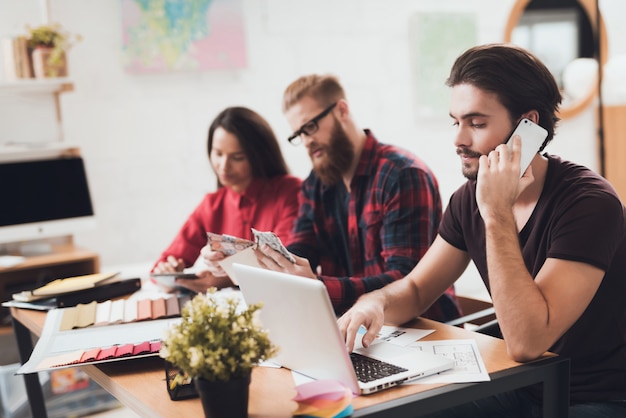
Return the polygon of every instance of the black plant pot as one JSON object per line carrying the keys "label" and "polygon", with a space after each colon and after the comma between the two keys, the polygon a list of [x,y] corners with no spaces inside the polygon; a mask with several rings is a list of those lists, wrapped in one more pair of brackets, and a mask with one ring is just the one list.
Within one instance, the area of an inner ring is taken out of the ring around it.
{"label": "black plant pot", "polygon": [[195,378],[194,381],[196,388],[201,400],[204,412],[206,418],[248,418],[248,412],[249,389],[250,381],[250,375],[241,378],[228,381],[210,381],[200,378]]}

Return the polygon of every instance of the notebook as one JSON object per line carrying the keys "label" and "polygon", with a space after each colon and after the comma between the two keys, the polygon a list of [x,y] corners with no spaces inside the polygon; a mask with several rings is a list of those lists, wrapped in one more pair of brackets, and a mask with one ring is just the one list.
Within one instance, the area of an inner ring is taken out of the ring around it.
{"label": "notebook", "polygon": [[[249,304],[263,302],[260,318],[272,342],[279,347],[279,353],[272,361],[314,379],[333,379],[341,382],[357,394],[370,394],[409,380],[434,374],[452,368],[454,361],[444,357],[407,348],[383,341],[378,342],[367,348],[360,348],[349,354],[339,330],[331,303],[324,284],[320,281],[236,263],[232,266],[244,299]],[[368,382],[358,380],[351,357],[364,357],[378,361],[385,361],[394,365],[399,369],[394,375],[385,377],[372,376]]]}

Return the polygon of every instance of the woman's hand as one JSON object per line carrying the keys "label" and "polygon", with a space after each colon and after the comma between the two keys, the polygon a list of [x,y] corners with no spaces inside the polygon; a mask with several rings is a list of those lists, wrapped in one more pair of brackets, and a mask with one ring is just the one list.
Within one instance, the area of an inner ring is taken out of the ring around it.
{"label": "woman's hand", "polygon": [[220,251],[214,251],[209,245],[205,245],[201,250],[202,259],[208,270],[214,277],[227,277],[227,274],[219,264],[219,261],[223,260],[226,256]]}
{"label": "woman's hand", "polygon": [[169,273],[182,272],[185,267],[184,262],[182,258],[178,258],[178,259],[171,255],[169,255],[165,261],[160,261],[157,265],[153,270],[154,273]]}

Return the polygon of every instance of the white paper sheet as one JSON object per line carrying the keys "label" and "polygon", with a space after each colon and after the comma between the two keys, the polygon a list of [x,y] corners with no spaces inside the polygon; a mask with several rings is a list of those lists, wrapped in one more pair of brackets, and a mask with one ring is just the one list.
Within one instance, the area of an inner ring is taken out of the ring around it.
{"label": "white paper sheet", "polygon": [[238,284],[236,276],[232,267],[233,263],[237,263],[246,265],[254,267],[261,267],[258,263],[254,250],[255,247],[249,247],[244,250],[237,253],[231,256],[229,256],[219,262],[220,265],[228,275],[233,282],[233,283]]}
{"label": "white paper sheet", "polygon": [[489,381],[490,379],[475,340],[469,339],[464,340],[417,341],[407,345],[410,348],[444,356],[455,360],[455,366],[451,369],[432,376],[425,377],[408,383],[408,384],[441,383],[453,383],[474,382]]}
{"label": "white paper sheet", "polygon": [[[490,379],[475,341],[471,339],[461,340],[421,341],[420,340],[435,331],[389,326],[383,326],[374,343],[384,340],[392,343],[410,348],[448,357],[455,360],[455,366],[451,369],[438,374],[414,380],[407,384],[438,383],[457,383],[489,381]],[[361,327],[355,342],[355,347],[362,347],[361,342],[362,337],[365,332],[365,328]]]}
{"label": "white paper sheet", "polygon": [[[396,327],[383,325],[372,344],[376,344],[380,342],[384,341],[401,346],[406,346],[434,332],[434,330],[427,330],[411,328]],[[361,326],[357,333],[354,344],[354,349],[363,348],[362,339],[366,331],[365,327]]]}

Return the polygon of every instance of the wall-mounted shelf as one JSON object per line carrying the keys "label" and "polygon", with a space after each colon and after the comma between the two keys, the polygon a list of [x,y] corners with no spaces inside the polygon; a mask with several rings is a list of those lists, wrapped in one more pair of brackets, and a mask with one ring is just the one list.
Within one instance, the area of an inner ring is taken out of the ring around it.
{"label": "wall-mounted shelf", "polygon": [[78,146],[72,146],[66,143],[56,143],[46,143],[33,145],[9,144],[0,144],[0,163],[5,162],[11,162],[44,159],[73,156],[80,156],[80,151]]}
{"label": "wall-mounted shelf", "polygon": [[38,144],[50,142],[59,142],[63,141],[62,119],[60,101],[60,94],[73,91],[74,86],[70,78],[50,78],[48,79],[27,79],[12,81],[0,81],[0,112],[3,116],[3,122],[0,126],[0,144]]}
{"label": "wall-mounted shelf", "polygon": [[44,80],[36,79],[27,79],[16,81],[0,81],[0,95],[13,94],[35,93],[42,94],[48,94],[63,93],[74,90],[74,85],[69,78],[52,78]]}
{"label": "wall-mounted shelf", "polygon": [[73,91],[73,82],[68,78],[51,78],[47,79],[26,79],[14,81],[0,81],[0,95],[11,94],[37,93],[40,94],[52,94]]}

